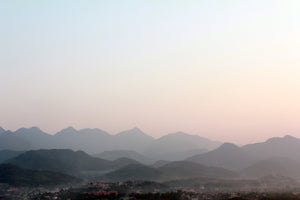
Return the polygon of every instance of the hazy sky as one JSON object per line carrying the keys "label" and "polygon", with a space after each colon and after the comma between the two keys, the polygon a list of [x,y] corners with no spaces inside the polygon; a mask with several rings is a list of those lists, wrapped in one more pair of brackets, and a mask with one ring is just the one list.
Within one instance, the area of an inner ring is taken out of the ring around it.
{"label": "hazy sky", "polygon": [[76,128],[96,127],[114,133],[137,126],[150,135],[157,137],[173,132],[181,131],[214,139],[239,143],[261,141],[273,136],[282,136],[288,134],[300,137],[300,0],[294,0],[205,0],[121,0],[117,1],[113,0],[70,0],[32,1],[0,0],[0,126],[13,130],[22,127],[38,126],[43,130],[52,134],[70,125]]}

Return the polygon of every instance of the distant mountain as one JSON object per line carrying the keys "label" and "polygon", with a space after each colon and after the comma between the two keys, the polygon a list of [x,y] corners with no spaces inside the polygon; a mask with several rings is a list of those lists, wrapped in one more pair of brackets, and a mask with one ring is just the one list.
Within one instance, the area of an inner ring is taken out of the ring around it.
{"label": "distant mountain", "polygon": [[206,149],[193,149],[185,151],[182,152],[178,152],[178,157],[182,159],[178,159],[181,160],[185,160],[185,159],[195,155],[202,154],[208,152],[208,150]]}
{"label": "distant mountain", "polygon": [[147,147],[145,151],[145,155],[146,155],[157,160],[181,160],[191,155],[185,152],[190,152],[191,150],[195,150],[203,152],[214,149],[220,146],[221,142],[214,141],[201,137],[197,135],[191,135],[181,132],[176,132],[178,133],[169,134],[158,139],[154,141]]}
{"label": "distant mountain", "polygon": [[21,136],[18,135],[13,132],[9,131],[5,131],[4,133],[0,134],[0,150],[11,150],[22,151],[32,149],[36,149],[36,148],[33,144],[34,140],[30,140],[26,139]]}
{"label": "distant mountain", "polygon": [[54,136],[61,145],[59,148],[69,148],[75,150],[82,150],[88,153],[93,154],[105,151],[118,150],[129,149],[127,150],[141,151],[143,148],[154,140],[152,137],[147,135],[138,128],[134,128],[120,133],[116,135],[112,135],[100,129],[87,129],[77,130],[72,127],[69,127],[59,132]]}
{"label": "distant mountain", "polygon": [[241,172],[244,176],[258,178],[270,175],[279,175],[287,177],[295,178],[299,179],[300,177],[300,163],[297,161],[288,158],[282,157],[273,157],[275,158],[271,158],[260,161],[242,170]]}
{"label": "distant mountain", "polygon": [[0,135],[0,150],[14,150],[21,151],[33,149],[48,148],[52,148],[55,143],[53,136],[46,133],[42,131],[37,127],[33,127],[31,128],[21,128],[14,132],[8,131],[6,131]]}
{"label": "distant mountain", "polygon": [[77,151],[75,152],[71,150],[65,149],[52,149],[50,150],[34,150],[28,151],[8,161],[8,163],[21,167],[29,169],[54,171],[71,174],[75,174],[81,171],[98,170],[105,170],[109,169],[114,168],[113,162],[97,158],[90,156],[82,151]]}
{"label": "distant mountain", "polygon": [[135,127],[133,129],[125,131],[119,133],[114,136],[114,150],[119,150],[128,149],[140,152],[143,151],[144,147],[150,145],[154,140],[154,138],[146,134],[139,129],[139,128]]}
{"label": "distant mountain", "polygon": [[48,186],[65,185],[69,183],[77,183],[81,181],[80,179],[64,174],[56,172],[33,170],[24,169],[10,164],[1,164],[0,167],[0,183],[7,183],[14,186],[27,186],[31,187],[44,186]]}
{"label": "distant mountain", "polygon": [[93,156],[104,159],[113,161],[114,160],[121,158],[125,158],[124,157],[132,159],[137,161],[143,164],[148,164],[153,163],[153,160],[137,152],[130,150],[114,150],[110,151],[105,151],[99,154],[97,154],[93,155]]}
{"label": "distant mountain", "polygon": [[173,162],[171,161],[163,160],[160,160],[156,161],[153,165],[152,163],[152,167],[158,168],[162,166],[167,164],[168,163]]}
{"label": "distant mountain", "polygon": [[0,150],[0,163],[4,163],[3,162],[16,157],[21,154],[25,152],[24,151],[20,151],[4,150]]}
{"label": "distant mountain", "polygon": [[138,128],[134,128],[115,135],[112,135],[100,129],[85,129],[77,130],[72,127],[65,128],[54,135],[51,135],[44,132],[37,127],[30,128],[21,128],[14,132],[6,131],[0,134],[0,150],[13,150],[22,151],[42,149],[64,149],[81,150],[91,154],[98,154],[103,151],[126,150],[135,151],[139,153],[145,153],[144,158],[127,156],[137,160],[140,162],[149,164],[151,160],[158,160],[162,159],[167,160],[181,160],[196,154],[205,152],[209,150],[217,147],[222,143],[213,141],[194,135],[189,135],[181,132],[169,135],[156,139],[146,134]]}
{"label": "distant mountain", "polygon": [[164,180],[170,180],[185,179],[201,177],[218,178],[235,178],[239,175],[237,173],[221,168],[213,167],[209,167],[199,164],[191,162],[185,161],[179,161],[175,162],[172,162],[162,166],[157,169],[162,172],[164,176]]}
{"label": "distant mountain", "polygon": [[137,161],[129,158],[123,157],[124,158],[119,158],[115,160],[112,162],[114,166],[114,168],[120,168],[124,167],[128,165],[137,164],[141,164]]}
{"label": "distant mountain", "polygon": [[112,181],[119,181],[138,180],[158,180],[160,177],[162,173],[158,170],[154,168],[149,167],[144,165],[138,164],[131,164],[133,165],[129,165],[122,168],[109,173],[103,176],[102,179]]}
{"label": "distant mountain", "polygon": [[255,157],[251,156],[241,148],[233,144],[229,143],[224,143],[223,145],[216,149],[212,151],[194,156],[191,157],[185,160],[198,163],[208,166],[210,166],[219,167],[231,170],[240,170],[252,164],[256,161]]}
{"label": "distant mountain", "polygon": [[5,132],[5,128],[4,130],[1,126],[0,128],[0,134]]}
{"label": "distant mountain", "polygon": [[249,154],[258,157],[262,159],[266,159],[272,157],[285,157],[300,161],[300,139],[288,135],[282,138],[277,137],[273,138],[270,139],[265,142],[260,143],[250,144],[243,146],[242,149]]}
{"label": "distant mountain", "polygon": [[55,147],[57,148],[69,148],[75,150],[82,150],[89,153],[97,153],[103,151],[107,149],[113,148],[113,143],[112,136],[106,132],[100,129],[85,129],[77,130],[72,127],[68,127],[55,134],[54,137],[57,142],[60,145]]}
{"label": "distant mountain", "polygon": [[21,128],[17,130],[17,131],[12,134],[14,134],[20,138],[31,143],[34,148],[34,149],[47,148],[51,148],[55,143],[54,139],[51,135],[44,132],[37,127],[33,127],[31,128]]}
{"label": "distant mountain", "polygon": [[132,164],[116,170],[112,172],[105,174],[101,179],[112,181],[119,181],[136,180],[159,181],[166,181],[171,180],[193,178],[197,177],[224,178],[237,178],[237,173],[225,169],[213,167],[207,167],[199,164],[183,161],[179,162],[172,162],[158,168],[155,168],[139,164]]}

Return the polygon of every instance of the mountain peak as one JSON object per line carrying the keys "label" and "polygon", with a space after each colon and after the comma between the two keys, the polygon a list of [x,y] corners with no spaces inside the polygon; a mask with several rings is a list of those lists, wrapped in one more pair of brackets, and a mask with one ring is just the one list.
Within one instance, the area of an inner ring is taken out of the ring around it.
{"label": "mountain peak", "polygon": [[62,130],[75,131],[77,130],[71,126],[68,127]]}
{"label": "mountain peak", "polygon": [[28,129],[31,131],[41,131],[41,129],[39,127],[35,126]]}
{"label": "mountain peak", "polygon": [[177,131],[179,132],[172,133],[167,135],[181,136],[184,135],[185,136],[190,135],[181,131]]}
{"label": "mountain peak", "polygon": [[135,128],[129,130],[120,132],[121,133],[116,134],[117,137],[125,139],[123,138],[131,138],[135,140],[142,139],[142,138],[147,140],[154,140],[154,138],[153,137],[148,135],[145,133],[140,129],[136,127],[133,127]]}
{"label": "mountain peak", "polygon": [[290,135],[286,135],[282,138],[285,139],[297,139],[297,138]]}
{"label": "mountain peak", "polygon": [[290,135],[286,135],[283,137],[273,137],[267,140],[266,143],[274,143],[274,142],[276,143],[282,141],[292,141],[299,140],[299,139]]}
{"label": "mountain peak", "polygon": [[[110,134],[109,133],[98,128],[92,128],[94,129],[89,128],[85,128],[80,130],[79,129],[78,133],[84,135],[92,135],[97,136],[101,135],[106,136],[110,136]],[[75,128],[73,131],[75,130],[76,132]]]}
{"label": "mountain peak", "polygon": [[35,126],[35,127],[28,128],[24,128],[24,127],[17,130],[15,133],[19,134],[23,134],[21,135],[26,134],[48,134],[44,132],[40,129],[41,128]]}
{"label": "mountain peak", "polygon": [[57,135],[72,134],[78,133],[76,132],[78,131],[71,126],[70,126],[66,128],[65,128],[55,134]]}
{"label": "mountain peak", "polygon": [[235,150],[241,148],[236,145],[232,143],[230,143],[226,142],[228,143],[224,143],[217,149],[224,150]]}
{"label": "mountain peak", "polygon": [[142,132],[142,130],[135,126],[135,127],[132,128],[131,131],[140,132]]}
{"label": "mountain peak", "polygon": [[135,127],[129,130],[123,131],[117,134],[118,135],[148,135],[146,134],[141,130],[137,127]]}
{"label": "mountain peak", "polygon": [[0,133],[1,133],[5,132],[5,128],[4,130],[0,125]]}

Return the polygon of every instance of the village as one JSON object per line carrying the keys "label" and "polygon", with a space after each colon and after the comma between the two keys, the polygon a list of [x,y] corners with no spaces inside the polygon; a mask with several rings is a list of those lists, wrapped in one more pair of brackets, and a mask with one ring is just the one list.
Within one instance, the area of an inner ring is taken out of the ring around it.
{"label": "village", "polygon": [[283,191],[279,192],[271,191],[251,190],[246,188],[242,188],[237,191],[225,191],[217,188],[206,190],[203,186],[196,190],[194,188],[180,187],[169,187],[159,183],[147,181],[134,181],[110,183],[102,181],[99,181],[94,183],[89,183],[81,186],[64,188],[65,187],[50,188],[52,189],[40,187],[33,189],[22,187],[15,188],[5,184],[0,184],[0,200],[85,200],[83,199],[98,200],[102,199],[109,200],[154,200],[158,199],[165,200],[241,200],[276,200],[293,199],[297,200],[300,199],[300,191]]}

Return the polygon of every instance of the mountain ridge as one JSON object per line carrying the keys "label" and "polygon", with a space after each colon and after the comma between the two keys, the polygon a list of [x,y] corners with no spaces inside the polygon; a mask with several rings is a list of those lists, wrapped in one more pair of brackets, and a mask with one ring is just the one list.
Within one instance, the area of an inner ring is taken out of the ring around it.
{"label": "mountain ridge", "polygon": [[[175,135],[167,134],[166,137],[156,139],[146,134],[140,129],[136,127],[119,133],[114,135],[110,134],[107,132],[97,128],[93,129],[88,128],[77,130],[71,126],[66,128],[65,128],[53,135],[48,134],[37,127],[25,128],[21,128],[14,132],[6,131],[0,135],[0,150],[15,150],[22,151],[42,149],[63,149],[82,150],[90,154],[98,154],[105,151],[120,150],[131,150],[144,155],[154,161],[156,160],[165,159],[159,157],[160,154],[166,157],[173,156],[173,160],[178,160],[195,154],[196,153],[208,151],[205,147],[215,145],[214,141],[195,135],[191,135],[180,132],[175,133]],[[150,157],[144,153],[146,152],[154,152],[158,149],[155,143],[161,139],[164,138],[164,143],[159,147],[166,146],[170,147],[160,150],[154,157]],[[175,151],[175,154],[171,155],[169,154]],[[182,154],[176,157],[176,154]],[[178,149],[183,151],[179,152],[178,153]]]}
{"label": "mountain ridge", "polygon": [[257,160],[256,159],[256,158],[251,156],[245,151],[241,148],[234,144],[230,143],[225,143],[218,148],[212,151],[203,154],[199,154],[186,159],[186,161],[189,161],[198,163],[209,166],[219,167],[231,170],[240,170],[248,166]]}

